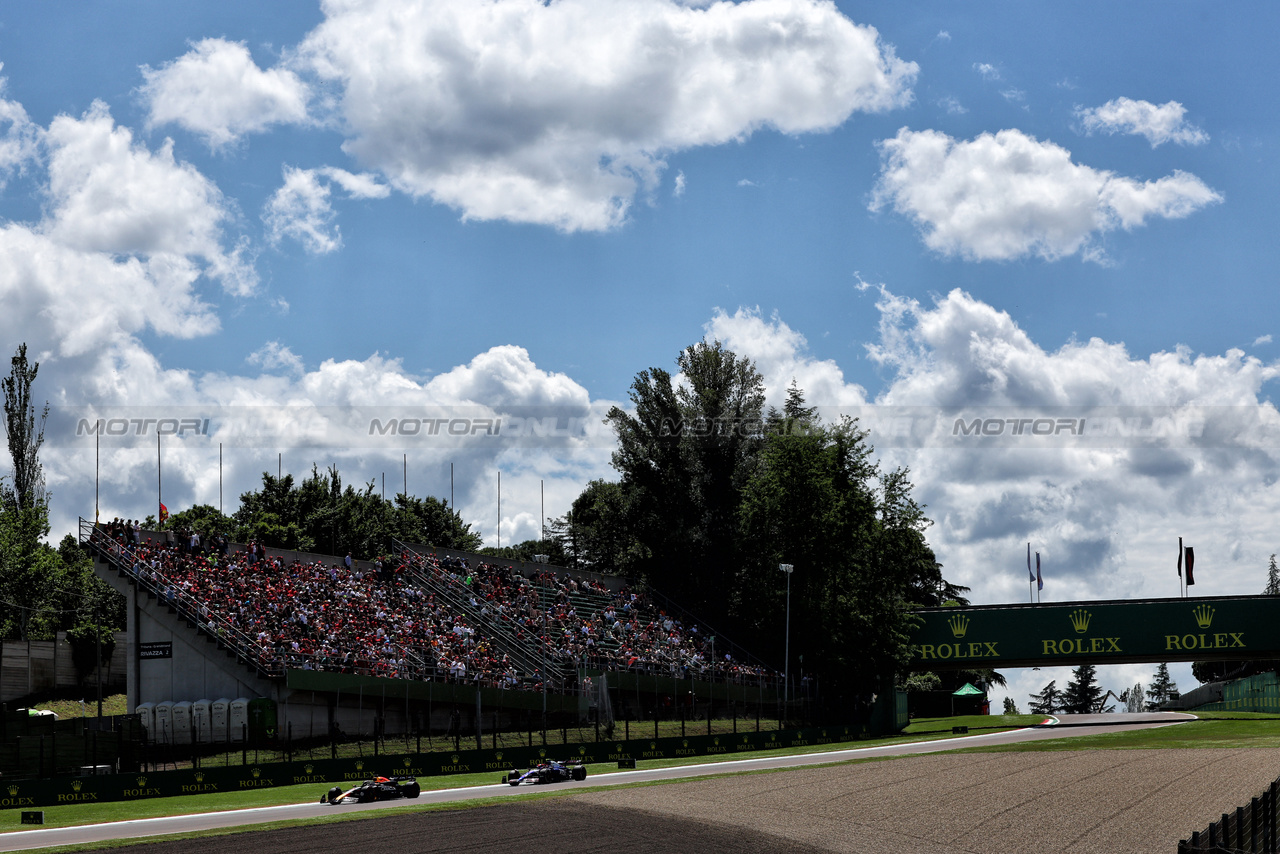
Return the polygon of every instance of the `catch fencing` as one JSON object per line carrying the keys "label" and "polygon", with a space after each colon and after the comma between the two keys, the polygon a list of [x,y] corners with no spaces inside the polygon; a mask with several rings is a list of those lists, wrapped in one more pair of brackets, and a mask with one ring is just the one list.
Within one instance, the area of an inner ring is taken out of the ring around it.
{"label": "catch fencing", "polygon": [[1280,850],[1277,844],[1277,798],[1280,793],[1280,777],[1259,796],[1253,797],[1248,805],[1237,807],[1234,813],[1223,813],[1218,821],[1210,823],[1204,831],[1193,832],[1190,839],[1181,840],[1178,845],[1178,854],[1190,854],[1201,852],[1217,854],[1277,854]]}

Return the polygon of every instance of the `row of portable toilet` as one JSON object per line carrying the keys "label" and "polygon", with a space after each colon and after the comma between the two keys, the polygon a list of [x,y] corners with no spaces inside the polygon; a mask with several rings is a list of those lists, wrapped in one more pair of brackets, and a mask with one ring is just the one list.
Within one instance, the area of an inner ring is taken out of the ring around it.
{"label": "row of portable toilet", "polygon": [[181,744],[244,741],[249,733],[252,711],[258,711],[257,717],[262,718],[262,709],[253,710],[253,706],[270,703],[272,723],[274,727],[274,702],[260,698],[260,700],[220,698],[216,700],[146,702],[138,705],[135,711],[140,717],[149,742],[163,744]]}

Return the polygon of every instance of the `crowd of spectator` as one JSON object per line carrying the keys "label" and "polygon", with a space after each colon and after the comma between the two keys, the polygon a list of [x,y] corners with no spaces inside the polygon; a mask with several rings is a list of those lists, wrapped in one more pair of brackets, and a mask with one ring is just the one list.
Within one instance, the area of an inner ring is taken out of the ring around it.
{"label": "crowd of spectator", "polygon": [[234,550],[219,536],[204,542],[195,533],[146,538],[135,520],[116,520],[99,528],[95,539],[169,604],[195,618],[202,628],[238,648],[266,672],[281,672],[286,667],[404,678],[446,680],[508,688],[541,689],[545,678],[561,688],[583,667],[751,682],[771,675],[726,653],[715,656],[714,642],[696,627],[649,605],[644,596],[625,586],[614,592],[595,579],[544,569],[527,577],[511,567],[410,552],[368,564],[355,560],[287,559],[254,542]]}
{"label": "crowd of spectator", "polygon": [[764,668],[736,660],[730,652],[715,653],[714,639],[699,631],[697,623],[687,622],[648,603],[646,597],[625,585],[615,593],[595,579],[545,569],[527,577],[507,566],[481,563],[472,568],[466,560],[413,553],[402,557],[408,564],[455,588],[455,592],[489,621],[496,622],[519,641],[529,640],[542,645],[545,655],[571,669],[631,670],[681,677],[701,676],[740,682],[753,681],[769,674]]}

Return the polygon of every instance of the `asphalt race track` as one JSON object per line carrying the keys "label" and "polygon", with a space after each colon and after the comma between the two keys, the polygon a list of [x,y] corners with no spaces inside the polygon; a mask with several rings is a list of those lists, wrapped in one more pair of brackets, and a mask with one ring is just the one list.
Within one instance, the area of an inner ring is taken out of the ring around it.
{"label": "asphalt race track", "polygon": [[[1191,715],[1154,713],[1146,714],[1062,715],[1056,725],[924,742],[813,753],[803,755],[747,759],[660,769],[627,771],[591,776],[585,781],[555,784],[555,792],[632,783],[697,778],[743,771],[792,768],[864,758],[903,756],[943,752],[965,747],[1014,743],[1169,725],[1192,719]],[[369,810],[389,811],[402,815],[417,812],[424,806],[529,794],[534,788],[502,785],[496,782],[492,785],[424,792],[417,800],[384,803],[328,805],[312,801],[301,804],[83,826],[0,833],[0,851],[13,851],[202,831],[282,821]],[[682,830],[680,847],[648,847],[643,850],[690,850],[695,837],[701,850],[731,850],[754,850],[741,836],[685,822],[691,826]],[[366,823],[326,825],[331,841],[348,833],[337,828],[352,828]],[[561,825],[571,825],[575,818],[571,807],[559,807]],[[778,837],[770,837],[759,850],[780,849]],[[796,843],[789,850],[809,852],[827,849]],[[316,786],[316,800],[325,787]],[[312,851],[325,850],[310,842]],[[453,850],[486,850],[482,847]],[[200,846],[209,851],[218,846]]]}

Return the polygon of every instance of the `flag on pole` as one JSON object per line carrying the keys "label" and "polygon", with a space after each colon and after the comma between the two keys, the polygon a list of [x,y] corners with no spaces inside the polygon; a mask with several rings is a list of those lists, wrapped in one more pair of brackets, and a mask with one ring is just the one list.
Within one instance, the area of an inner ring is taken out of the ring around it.
{"label": "flag on pole", "polygon": [[1027,548],[1027,565],[1029,576],[1029,580],[1033,581],[1035,580],[1035,576],[1031,568],[1031,546],[1028,541]]}
{"label": "flag on pole", "polygon": [[160,513],[159,520],[162,525],[168,518],[169,514],[167,508],[162,502],[159,506]]}
{"label": "flag on pole", "polygon": [[1036,552],[1036,570],[1035,574],[1037,585],[1037,589],[1043,591],[1043,583],[1041,571],[1040,553]]}
{"label": "flag on pole", "polygon": [[1193,577],[1193,573],[1194,555],[1192,547],[1186,547],[1185,552],[1186,582],[1187,586],[1193,586],[1195,583]]}
{"label": "flag on pole", "polygon": [[1183,538],[1179,536],[1179,550],[1177,564],[1177,570],[1179,578],[1182,578],[1183,554]]}

